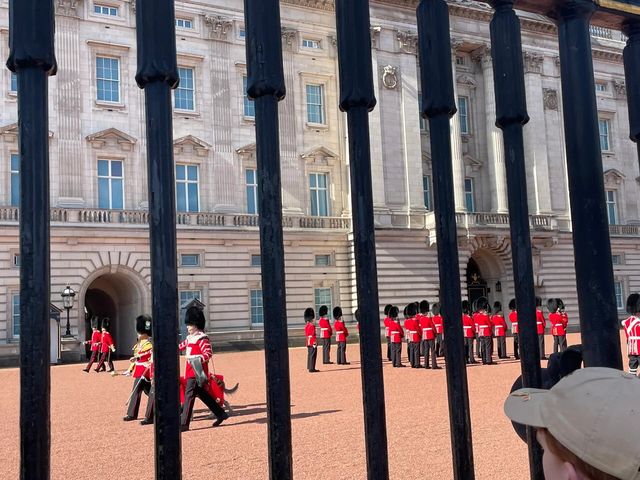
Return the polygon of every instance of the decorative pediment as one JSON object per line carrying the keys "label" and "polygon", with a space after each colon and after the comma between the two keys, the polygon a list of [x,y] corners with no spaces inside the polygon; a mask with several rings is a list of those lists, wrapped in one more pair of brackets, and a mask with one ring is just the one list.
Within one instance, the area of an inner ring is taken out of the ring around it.
{"label": "decorative pediment", "polygon": [[334,165],[338,155],[327,148],[322,146],[319,146],[312,149],[305,153],[301,154],[301,158],[307,162],[305,163],[323,166],[330,166]]}
{"label": "decorative pediment", "polygon": [[211,145],[196,137],[191,135],[187,135],[174,140],[174,155],[182,155],[194,153],[200,157],[204,157],[208,155],[208,151],[211,149]]}
{"label": "decorative pediment", "polygon": [[624,181],[626,177],[623,173],[615,169],[609,169],[604,172],[604,184],[607,186],[620,186]]}
{"label": "decorative pediment", "polygon": [[431,156],[427,153],[426,152],[422,152],[422,162],[423,166],[429,168],[427,169],[431,169],[432,167],[432,160]]}
{"label": "decorative pediment", "polygon": [[94,149],[100,149],[117,148],[123,151],[131,151],[133,148],[137,140],[133,137],[115,128],[108,128],[110,129],[103,130],[87,136],[85,140],[89,141]]}
{"label": "decorative pediment", "polygon": [[[0,135],[6,143],[17,143],[19,131],[17,123],[13,123],[2,127],[0,127]],[[48,131],[48,137],[51,139],[54,135],[52,131]]]}
{"label": "decorative pediment", "polygon": [[251,143],[249,144],[237,149],[236,151],[240,157],[245,158],[250,158],[255,156],[256,152],[256,145],[255,143]]}
{"label": "decorative pediment", "polygon": [[477,84],[477,81],[471,76],[466,74],[462,74],[457,77],[457,83],[460,85],[468,86],[470,88],[476,88]]}
{"label": "decorative pediment", "polygon": [[465,155],[464,155],[463,159],[465,166],[470,167],[473,172],[478,171],[483,165],[483,163],[475,158],[468,154],[467,154]]}

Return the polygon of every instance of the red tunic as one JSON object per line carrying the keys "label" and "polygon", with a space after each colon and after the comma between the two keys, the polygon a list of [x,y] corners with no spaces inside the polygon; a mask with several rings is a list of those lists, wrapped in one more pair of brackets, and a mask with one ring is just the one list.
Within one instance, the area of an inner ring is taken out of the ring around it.
{"label": "red tunic", "polygon": [[384,321],[385,333],[385,337],[389,338],[388,337],[390,336],[390,324],[392,321],[390,317],[385,317]]}
{"label": "red tunic", "polygon": [[552,335],[557,336],[561,336],[566,335],[566,329],[568,322],[568,317],[560,313],[549,313],[549,320],[551,324],[551,331]]}
{"label": "red tunic", "polygon": [[474,338],[475,336],[475,328],[473,319],[468,315],[467,314],[463,314],[462,319],[463,329],[463,333],[465,338]]}
{"label": "red tunic", "polygon": [[479,337],[490,337],[492,332],[492,326],[490,318],[488,314],[484,313],[475,313],[473,316],[473,320],[477,327],[477,332]]}
{"label": "red tunic", "polygon": [[433,315],[435,316],[431,317],[435,328],[436,334],[442,334],[444,329],[443,323],[443,319],[441,315]]}
{"label": "red tunic", "polygon": [[420,315],[419,320],[420,327],[422,334],[422,340],[434,340],[437,332],[436,327],[433,320],[431,316],[425,315]]}
{"label": "red tunic", "polygon": [[142,339],[134,347],[135,366],[132,375],[135,379],[143,376],[150,379],[150,370],[152,355],[152,343],[150,339]]}
{"label": "red tunic", "polygon": [[346,340],[349,334],[344,322],[340,321],[341,320],[336,320],[334,323],[334,328],[336,335],[336,341],[339,342],[346,342]]}
{"label": "red tunic", "polygon": [[545,332],[546,324],[546,320],[542,311],[538,309],[536,309],[536,314],[537,334],[542,336]]}
{"label": "red tunic", "polygon": [[511,323],[511,327],[512,331],[513,334],[517,334],[519,333],[518,328],[518,317],[517,312],[516,310],[509,312],[509,319]]}
{"label": "red tunic", "polygon": [[389,325],[390,333],[390,339],[391,343],[401,343],[404,336],[404,332],[402,327],[399,322],[392,320]]}
{"label": "red tunic", "polygon": [[420,342],[420,330],[419,321],[416,320],[416,317],[406,319],[404,323],[404,327],[407,333],[407,338],[409,342]]}
{"label": "red tunic", "polygon": [[[205,374],[208,375],[208,362],[212,355],[212,348],[208,336],[203,332],[200,331],[192,335],[188,335],[184,341],[180,343],[179,348],[180,351],[186,350],[186,358],[188,359],[198,357],[202,358],[202,364]],[[188,360],[186,364],[185,375],[185,379],[195,378],[195,373]]]}
{"label": "red tunic", "polygon": [[111,334],[108,332],[102,332],[101,337],[101,342],[100,351],[103,353],[107,353],[105,352],[109,351],[110,347],[114,345]]}
{"label": "red tunic", "polygon": [[503,315],[496,315],[491,316],[491,324],[492,322],[494,336],[499,337],[506,337],[507,327],[508,329],[505,319]]}
{"label": "red tunic", "polygon": [[316,329],[314,324],[312,323],[308,323],[305,326],[306,347],[312,347],[317,345]]}
{"label": "red tunic", "polygon": [[640,355],[640,317],[632,316],[623,321],[622,324],[626,334],[628,351],[628,355]]}
{"label": "red tunic", "polygon": [[331,338],[333,332],[329,321],[326,317],[321,317],[318,322],[318,325],[320,329],[321,335],[319,336],[323,339]]}
{"label": "red tunic", "polygon": [[102,333],[98,330],[94,330],[92,334],[90,344],[91,342],[91,351],[98,351],[100,348]]}

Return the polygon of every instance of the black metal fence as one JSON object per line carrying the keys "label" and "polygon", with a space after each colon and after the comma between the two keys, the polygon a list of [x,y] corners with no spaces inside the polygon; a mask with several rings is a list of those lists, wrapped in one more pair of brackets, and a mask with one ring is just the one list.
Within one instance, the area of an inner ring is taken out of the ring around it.
{"label": "black metal fence", "polygon": [[[496,12],[490,25],[498,127],[503,130],[507,176],[514,275],[521,333],[523,385],[535,387],[542,384],[535,326],[535,305],[524,163],[523,128],[527,121],[520,25],[514,6],[551,17],[558,26],[567,158],[580,319],[586,366],[622,367],[603,181],[589,24],[621,28],[629,38],[624,54],[632,141],[640,140],[640,1],[547,0],[543,1],[488,0]],[[10,55],[7,66],[17,74],[21,175],[20,231],[21,401],[21,479],[47,479],[50,473],[49,245],[48,75],[55,75],[53,0],[10,0]],[[138,84],[146,92],[151,260],[156,373],[156,479],[181,479],[181,454],[178,399],[178,316],[175,215],[170,91],[178,83],[173,0],[137,0]],[[293,479],[288,354],[277,103],[285,96],[279,0],[245,0],[248,95],[256,100],[256,128],[262,262],[270,479]],[[335,0],[340,72],[340,108],[347,113],[348,123],[357,290],[360,325],[367,478],[388,479],[388,467],[370,162],[368,113],[376,106],[370,52],[369,0]],[[421,0],[417,8],[423,104],[420,111],[430,122],[441,302],[445,323],[447,374],[454,479],[474,479],[472,438],[461,323],[460,291],[449,121],[456,111],[453,89],[448,4],[443,0]],[[529,432],[531,478],[542,479],[539,448]]]}

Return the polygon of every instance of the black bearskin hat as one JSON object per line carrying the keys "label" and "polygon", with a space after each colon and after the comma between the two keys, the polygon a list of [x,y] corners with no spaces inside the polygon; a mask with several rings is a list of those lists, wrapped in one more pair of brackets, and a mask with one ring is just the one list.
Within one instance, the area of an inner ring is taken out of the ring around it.
{"label": "black bearskin hat", "polygon": [[495,301],[493,307],[493,313],[496,314],[501,313],[502,311],[502,305],[500,301]]}
{"label": "black bearskin hat", "polygon": [[631,293],[627,299],[626,306],[627,313],[631,315],[635,315],[640,313],[640,294],[636,293]]}
{"label": "black bearskin hat", "polygon": [[152,318],[148,315],[141,315],[136,318],[136,330],[138,334],[146,334],[151,336],[152,330]]}
{"label": "black bearskin hat", "polygon": [[322,317],[326,316],[328,313],[328,307],[325,305],[324,305],[319,308],[319,316]]}
{"label": "black bearskin hat", "polygon": [[341,318],[343,314],[341,307],[337,306],[333,309],[333,318],[337,320]]}
{"label": "black bearskin hat", "polygon": [[536,296],[535,299],[536,307],[541,307],[542,305],[542,298],[538,296]]}
{"label": "black bearskin hat", "polygon": [[508,306],[510,310],[516,310],[516,299],[514,298],[509,301],[509,305]]}
{"label": "black bearskin hat", "polygon": [[431,308],[432,314],[435,316],[440,315],[440,312],[441,308],[440,303],[437,302],[433,304]]}
{"label": "black bearskin hat", "polygon": [[561,310],[563,310],[565,309],[565,305],[562,299],[557,299],[558,304],[558,308]]}
{"label": "black bearskin hat", "polygon": [[477,312],[481,310],[488,311],[489,309],[489,304],[488,300],[484,297],[479,297],[474,301],[473,308],[474,311]]}
{"label": "black bearskin hat", "polygon": [[547,300],[547,308],[550,313],[555,313],[558,309],[559,307],[558,303],[558,299],[554,298],[551,298]]}
{"label": "black bearskin hat", "polygon": [[389,312],[390,317],[395,319],[396,318],[397,318],[399,314],[399,310],[398,307],[394,306],[393,305]]}
{"label": "black bearskin hat", "polygon": [[407,307],[406,312],[408,317],[410,318],[414,317],[417,313],[417,311],[415,303],[411,303],[407,305]]}
{"label": "black bearskin hat", "polygon": [[304,312],[304,317],[305,321],[310,321],[314,319],[315,317],[315,313],[314,309],[309,307],[310,308],[306,308]]}
{"label": "black bearskin hat", "polygon": [[354,313],[355,320],[359,323],[360,319],[359,309],[356,309]]}
{"label": "black bearskin hat", "polygon": [[388,316],[389,314],[389,312],[393,305],[391,304],[387,304],[384,308],[384,312],[385,316]]}
{"label": "black bearskin hat", "polygon": [[188,325],[194,326],[200,330],[204,330],[206,322],[203,312],[197,306],[192,306],[187,309],[185,317],[185,324]]}
{"label": "black bearskin hat", "polygon": [[467,315],[470,314],[470,302],[467,300],[463,300],[462,303],[462,313]]}
{"label": "black bearskin hat", "polygon": [[429,311],[429,302],[426,300],[422,300],[419,305],[419,309],[420,313],[425,314],[427,314]]}
{"label": "black bearskin hat", "polygon": [[91,318],[91,328],[94,329],[98,329],[99,327],[99,320],[97,316],[95,316]]}
{"label": "black bearskin hat", "polygon": [[110,327],[110,321],[109,317],[104,317],[102,320],[101,324],[101,328],[106,330],[109,331]]}

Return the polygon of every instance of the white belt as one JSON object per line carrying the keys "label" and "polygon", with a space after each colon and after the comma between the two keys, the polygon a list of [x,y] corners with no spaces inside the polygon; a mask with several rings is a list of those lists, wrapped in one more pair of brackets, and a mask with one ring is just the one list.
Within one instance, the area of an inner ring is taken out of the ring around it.
{"label": "white belt", "polygon": [[464,329],[470,329],[474,327],[468,326],[463,326]]}
{"label": "white belt", "polygon": [[198,355],[186,355],[187,360],[188,359],[193,358],[200,358],[203,356],[200,354],[196,354]]}
{"label": "white belt", "polygon": [[544,323],[540,321],[539,322],[538,320],[537,325],[541,325]]}
{"label": "white belt", "polygon": [[640,336],[631,336],[630,335],[629,340],[640,340]]}
{"label": "white belt", "polygon": [[329,330],[329,328],[321,328],[322,332],[323,331]]}

